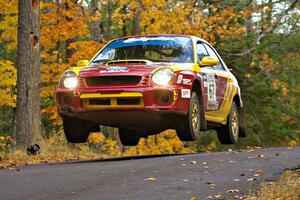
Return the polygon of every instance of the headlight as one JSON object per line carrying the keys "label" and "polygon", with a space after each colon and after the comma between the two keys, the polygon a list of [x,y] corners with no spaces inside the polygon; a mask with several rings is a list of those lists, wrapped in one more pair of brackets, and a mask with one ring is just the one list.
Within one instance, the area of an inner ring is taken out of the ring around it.
{"label": "headlight", "polygon": [[75,73],[71,72],[68,72],[64,73],[64,74],[61,79],[60,82],[63,86],[67,88],[72,89],[76,88],[76,87],[78,84],[78,79]]}
{"label": "headlight", "polygon": [[152,76],[152,82],[155,84],[162,86],[166,86],[170,83],[174,76],[174,73],[172,69],[168,68],[164,68],[162,69],[161,69],[155,72]]}

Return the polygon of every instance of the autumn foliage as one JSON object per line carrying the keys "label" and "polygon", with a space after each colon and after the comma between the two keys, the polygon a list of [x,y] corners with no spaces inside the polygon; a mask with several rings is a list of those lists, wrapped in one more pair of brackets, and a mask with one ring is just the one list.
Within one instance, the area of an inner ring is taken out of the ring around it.
{"label": "autumn foliage", "polygon": [[[264,146],[284,145],[291,141],[296,141],[300,137],[299,126],[299,100],[300,92],[299,67],[300,63],[299,34],[299,8],[290,1],[280,1],[281,6],[271,1],[262,1],[258,3],[250,3],[246,1],[196,1],[192,0],[184,1],[174,0],[170,1],[152,0],[107,0],[103,1],[89,0],[78,1],[70,0],[43,0],[40,5],[41,11],[41,82],[41,108],[45,138],[57,134],[61,128],[61,120],[56,112],[55,93],[58,81],[64,71],[83,59],[90,59],[109,40],[117,37],[134,34],[153,34],[162,33],[195,35],[201,37],[214,45],[238,78],[243,91],[247,116],[247,123],[249,139],[237,145],[260,145]],[[17,0],[1,0],[0,5],[0,120],[0,135],[11,137],[13,132],[14,116],[16,101],[16,73],[17,19]],[[102,143],[101,150],[114,155],[127,154],[189,152],[175,136],[172,131],[168,131],[158,136],[143,139],[137,147],[122,150],[115,136],[109,137],[99,134],[92,134],[90,138],[90,144],[98,144]],[[199,149],[204,151],[207,146],[211,150],[222,149],[215,139],[214,133],[201,138],[197,143]]]}

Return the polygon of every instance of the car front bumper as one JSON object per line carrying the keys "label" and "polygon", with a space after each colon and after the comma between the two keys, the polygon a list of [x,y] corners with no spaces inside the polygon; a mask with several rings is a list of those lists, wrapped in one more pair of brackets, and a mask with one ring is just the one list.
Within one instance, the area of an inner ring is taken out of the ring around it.
{"label": "car front bumper", "polygon": [[162,123],[166,117],[168,118],[172,115],[183,115],[187,114],[189,103],[189,98],[182,98],[182,89],[189,90],[189,88],[185,88],[175,85],[176,86],[160,87],[145,87],[101,88],[89,88],[72,90],[64,88],[58,88],[56,96],[57,100],[58,113],[63,117],[66,116],[70,116],[95,121],[103,125],[120,126],[120,124],[133,124],[133,123],[146,125],[144,123]]}

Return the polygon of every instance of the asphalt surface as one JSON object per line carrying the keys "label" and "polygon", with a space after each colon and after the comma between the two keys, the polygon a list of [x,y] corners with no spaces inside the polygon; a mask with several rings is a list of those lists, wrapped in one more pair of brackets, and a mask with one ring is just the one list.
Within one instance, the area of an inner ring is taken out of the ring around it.
{"label": "asphalt surface", "polygon": [[190,200],[194,195],[198,200],[203,199],[219,197],[219,199],[227,199],[231,197],[247,195],[251,191],[258,187],[260,182],[267,180],[276,180],[285,169],[292,169],[300,166],[300,147],[295,147],[291,149],[285,148],[279,148],[261,149],[252,151],[234,152],[207,153],[184,155],[153,157],[144,157],[103,160],[58,163],[52,164],[43,164],[26,166],[16,169],[6,170],[4,169],[0,170],[0,200],[12,199],[14,200],[23,199],[50,199],[69,200],[86,199],[117,200],[148,199],[159,200],[163,199],[170,200]]}

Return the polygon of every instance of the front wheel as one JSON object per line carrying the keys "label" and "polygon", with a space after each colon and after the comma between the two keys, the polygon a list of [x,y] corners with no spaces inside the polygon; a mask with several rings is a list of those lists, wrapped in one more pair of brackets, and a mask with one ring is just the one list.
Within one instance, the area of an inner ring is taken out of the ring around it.
{"label": "front wheel", "polygon": [[239,135],[239,114],[238,109],[234,101],[232,104],[232,106],[230,112],[227,119],[227,124],[220,127],[217,130],[218,137],[221,144],[234,144],[237,142]]}
{"label": "front wheel", "polygon": [[139,143],[140,137],[135,131],[124,128],[119,128],[119,137],[122,144],[122,145],[127,146],[135,146]]}
{"label": "front wheel", "polygon": [[83,143],[87,141],[88,137],[90,132],[95,131],[95,132],[99,131],[99,125],[95,124],[95,123],[80,119],[71,117],[64,117],[63,120],[63,126],[65,135],[68,142],[73,143]]}
{"label": "front wheel", "polygon": [[176,130],[178,138],[182,141],[192,141],[196,140],[198,135],[199,135],[200,129],[200,113],[201,115],[200,106],[200,102],[197,93],[193,92],[192,92],[190,101],[189,106],[188,114],[179,120]]}

